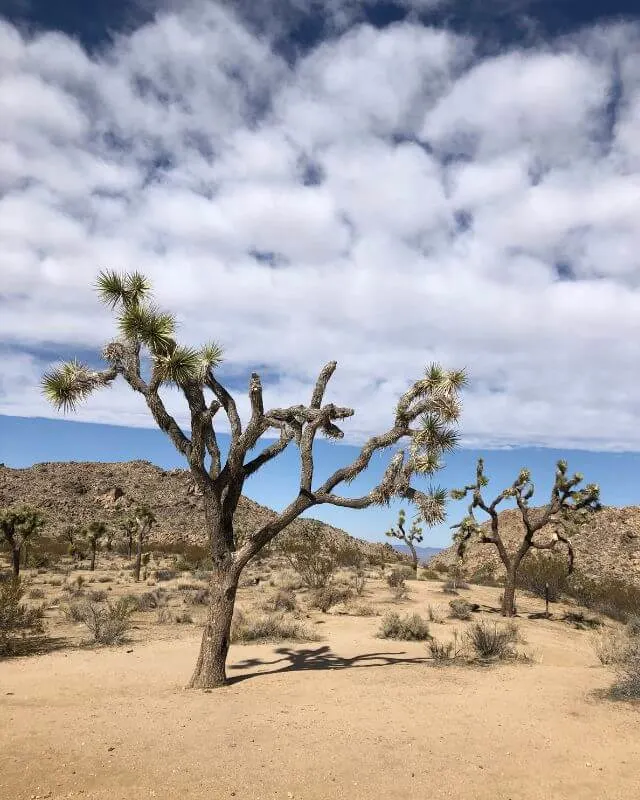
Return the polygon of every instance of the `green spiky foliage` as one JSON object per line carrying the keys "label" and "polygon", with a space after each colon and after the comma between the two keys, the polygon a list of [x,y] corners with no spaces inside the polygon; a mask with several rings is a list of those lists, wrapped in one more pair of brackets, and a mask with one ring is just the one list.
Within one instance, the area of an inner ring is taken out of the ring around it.
{"label": "green spiky foliage", "polygon": [[97,552],[107,533],[107,525],[102,521],[93,521],[87,526],[86,541],[89,546],[91,555],[90,568],[91,572],[95,570],[96,556]]}
{"label": "green spiky foliage", "polygon": [[11,550],[13,574],[17,578],[20,572],[20,558],[22,550],[27,544],[30,538],[39,533],[46,524],[46,518],[36,510],[28,506],[19,506],[21,507],[10,508],[0,511],[0,534]]}
{"label": "green spiky foliage", "polygon": [[[570,536],[584,525],[590,514],[601,510],[599,486],[595,484],[588,484],[582,489],[576,488],[585,479],[581,473],[575,473],[571,478],[567,474],[567,462],[561,459],[557,463],[555,477],[548,506],[534,512],[529,504],[535,490],[529,469],[522,468],[513,484],[505,489],[489,504],[484,500],[482,489],[490,483],[484,471],[484,462],[481,457],[477,463],[475,483],[451,491],[451,498],[461,500],[471,494],[471,499],[466,516],[452,528],[456,531],[454,538],[459,559],[463,560],[468,544],[472,541],[494,545],[506,570],[506,579],[502,610],[504,616],[513,616],[515,612],[515,589],[520,565],[529,550],[554,550],[560,543],[566,547],[569,573],[573,570],[574,552]],[[523,537],[515,552],[509,554],[500,533],[498,507],[506,498],[514,498],[521,515],[523,527]],[[489,530],[479,523],[474,514],[477,508],[489,516],[490,524]],[[551,539],[546,541],[536,538],[537,533],[551,531]]]}
{"label": "green spiky foliage", "polygon": [[[406,544],[409,548],[411,555],[414,572],[417,577],[418,569],[418,558],[415,545],[423,541],[423,531],[418,522],[419,517],[414,519],[408,531],[405,529],[406,521],[406,515],[404,509],[400,509],[396,527],[392,527],[384,533],[388,537],[398,539]],[[442,500],[443,508],[446,495]]]}
{"label": "green spiky foliage", "polygon": [[[459,439],[455,428],[460,414],[459,393],[465,382],[464,371],[447,371],[434,363],[402,394],[387,430],[368,439],[355,459],[320,482],[314,474],[314,442],[317,435],[340,440],[344,435],[339,424],[355,414],[353,409],[323,402],[327,386],[338,364],[330,360],[320,371],[307,403],[265,410],[260,376],[253,372],[249,381],[249,417],[247,422],[240,419],[235,399],[219,380],[216,371],[222,360],[222,349],[214,342],[199,347],[178,340],[178,326],[174,316],[153,302],[150,282],[138,272],[122,274],[107,270],[99,273],[96,288],[101,299],[114,315],[118,336],[101,350],[107,367],[99,371],[77,360],[54,367],[43,376],[42,387],[47,398],[60,410],[72,410],[92,393],[120,379],[143,398],[156,424],[185,459],[203,502],[203,527],[208,537],[214,579],[210,593],[211,607],[204,630],[200,655],[190,687],[211,688],[226,683],[225,666],[234,601],[240,575],[248,562],[301,515],[314,506],[324,504],[353,508],[387,505],[396,497],[414,505],[428,526],[444,519],[446,492],[436,487],[415,488],[413,478],[431,478],[441,466],[441,458],[455,447]],[[291,503],[266,524],[240,533],[234,530],[234,519],[246,480],[294,443],[300,454],[300,480]],[[340,484],[351,484],[369,465],[375,454],[396,447],[379,484],[361,497],[344,497],[337,493]],[[170,386],[187,406],[186,423],[182,426],[167,409],[161,392]],[[224,413],[230,434],[229,452],[223,465],[215,422]],[[254,448],[269,436],[276,438],[253,455]],[[148,530],[148,522],[136,523],[138,532]],[[138,537],[137,571],[139,575],[141,542]]]}

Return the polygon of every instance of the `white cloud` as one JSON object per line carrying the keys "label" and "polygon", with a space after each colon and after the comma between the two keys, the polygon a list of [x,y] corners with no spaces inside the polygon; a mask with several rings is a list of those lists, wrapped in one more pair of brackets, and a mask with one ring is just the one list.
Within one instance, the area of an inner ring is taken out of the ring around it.
{"label": "white cloud", "polygon": [[[355,25],[289,66],[226,7],[195,2],[168,13],[92,58],[61,33],[28,38],[0,23],[0,176],[0,339],[5,343],[0,384],[0,413],[55,416],[40,395],[38,382],[52,352],[97,351],[114,329],[90,288],[100,267],[144,270],[154,282],[158,300],[178,313],[185,342],[219,339],[226,347],[228,374],[242,385],[257,365],[267,373],[265,402],[273,406],[302,402],[325,361],[339,360],[328,398],[358,411],[344,428],[354,442],[388,424],[398,396],[432,359],[470,371],[462,428],[466,443],[485,446],[510,444],[640,449],[635,369],[640,357],[640,228],[640,59],[637,55],[638,28],[630,24],[596,29],[545,47],[477,59],[471,39],[407,23],[381,30]],[[79,419],[149,426],[141,401],[120,385],[93,397],[79,413]],[[618,59],[620,83],[616,114],[607,109]],[[285,259],[276,267],[254,259],[251,250]],[[183,419],[179,397],[169,391],[166,403]],[[557,264],[571,270],[575,281],[557,281]],[[349,19],[349,4],[335,3],[336,15]]]}

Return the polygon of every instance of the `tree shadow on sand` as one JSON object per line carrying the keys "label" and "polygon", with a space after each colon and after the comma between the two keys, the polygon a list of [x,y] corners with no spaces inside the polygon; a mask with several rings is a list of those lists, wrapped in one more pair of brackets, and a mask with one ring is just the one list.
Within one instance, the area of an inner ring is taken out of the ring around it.
{"label": "tree shadow on sand", "polygon": [[241,675],[230,677],[228,682],[231,684],[256,677],[294,671],[328,670],[388,666],[392,665],[430,663],[431,659],[416,657],[399,657],[407,654],[403,651],[399,652],[371,653],[354,656],[350,658],[336,655],[327,644],[316,648],[298,649],[282,647],[274,651],[282,657],[272,661],[268,661],[256,658],[246,659],[229,666],[232,670],[255,668],[265,666],[282,665],[274,669],[261,670]]}

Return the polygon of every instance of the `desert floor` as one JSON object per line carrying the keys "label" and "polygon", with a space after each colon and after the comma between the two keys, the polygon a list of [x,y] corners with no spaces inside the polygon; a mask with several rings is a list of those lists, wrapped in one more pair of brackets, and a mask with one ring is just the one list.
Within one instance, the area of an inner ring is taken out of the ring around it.
{"label": "desert floor", "polygon": [[[378,798],[454,798],[474,800],[613,800],[640,797],[640,707],[603,699],[597,694],[611,683],[613,672],[601,666],[593,651],[590,633],[558,620],[561,609],[553,605],[555,620],[527,619],[527,613],[540,610],[540,601],[521,598],[519,626],[534,662],[482,667],[432,665],[425,643],[376,639],[380,618],[311,612],[308,620],[323,636],[321,642],[233,645],[229,657],[230,686],[209,693],[184,690],[200,646],[198,625],[146,625],[141,614],[127,644],[99,648],[78,646],[74,625],[56,632],[68,643],[47,653],[0,661],[0,799],[83,797],[98,800],[209,798],[320,800]],[[410,599],[395,604],[381,580],[368,582],[365,597],[381,614],[391,609],[425,614],[429,603],[446,610],[449,599],[438,582],[411,582]],[[499,588],[472,587],[463,597],[496,608]],[[448,639],[468,623],[450,619],[430,627],[436,638]]]}

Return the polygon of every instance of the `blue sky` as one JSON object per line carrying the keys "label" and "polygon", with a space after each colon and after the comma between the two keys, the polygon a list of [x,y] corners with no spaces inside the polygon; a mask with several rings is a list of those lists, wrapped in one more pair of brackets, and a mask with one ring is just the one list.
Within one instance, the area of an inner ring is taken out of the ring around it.
{"label": "blue sky", "polygon": [[[543,501],[559,456],[601,486],[605,504],[635,504],[640,405],[636,377],[640,354],[640,55],[640,11],[636,3],[412,0],[384,3],[349,0],[233,0],[148,0],[86,3],[43,0],[1,0],[0,5],[0,359],[0,460],[14,467],[45,460],[123,460],[142,457],[166,466],[180,464],[169,445],[151,428],[145,407],[120,384],[88,401],[71,422],[48,407],[39,393],[39,378],[52,362],[76,355],[97,366],[101,345],[113,336],[113,322],[90,290],[99,268],[141,269],[152,278],[159,303],[176,311],[184,343],[220,340],[227,358],[219,375],[237,395],[244,415],[248,375],[261,372],[267,406],[305,402],[324,362],[339,361],[327,399],[357,409],[345,428],[345,444],[318,443],[318,476],[350,460],[365,437],[386,429],[395,401],[430,361],[467,369],[470,381],[463,395],[462,446],[435,481],[449,488],[472,479],[477,454],[483,454],[496,492],[524,465],[531,467]],[[294,448],[247,485],[248,496],[277,509],[287,502],[299,481]],[[378,538],[395,518],[396,506],[362,512],[320,507],[313,514],[366,538]],[[368,491],[385,466],[382,458],[351,489]],[[184,422],[179,396],[169,390],[166,404]],[[447,526],[432,532],[425,544],[446,544]],[[462,507],[452,503],[449,524],[460,518]]]}

